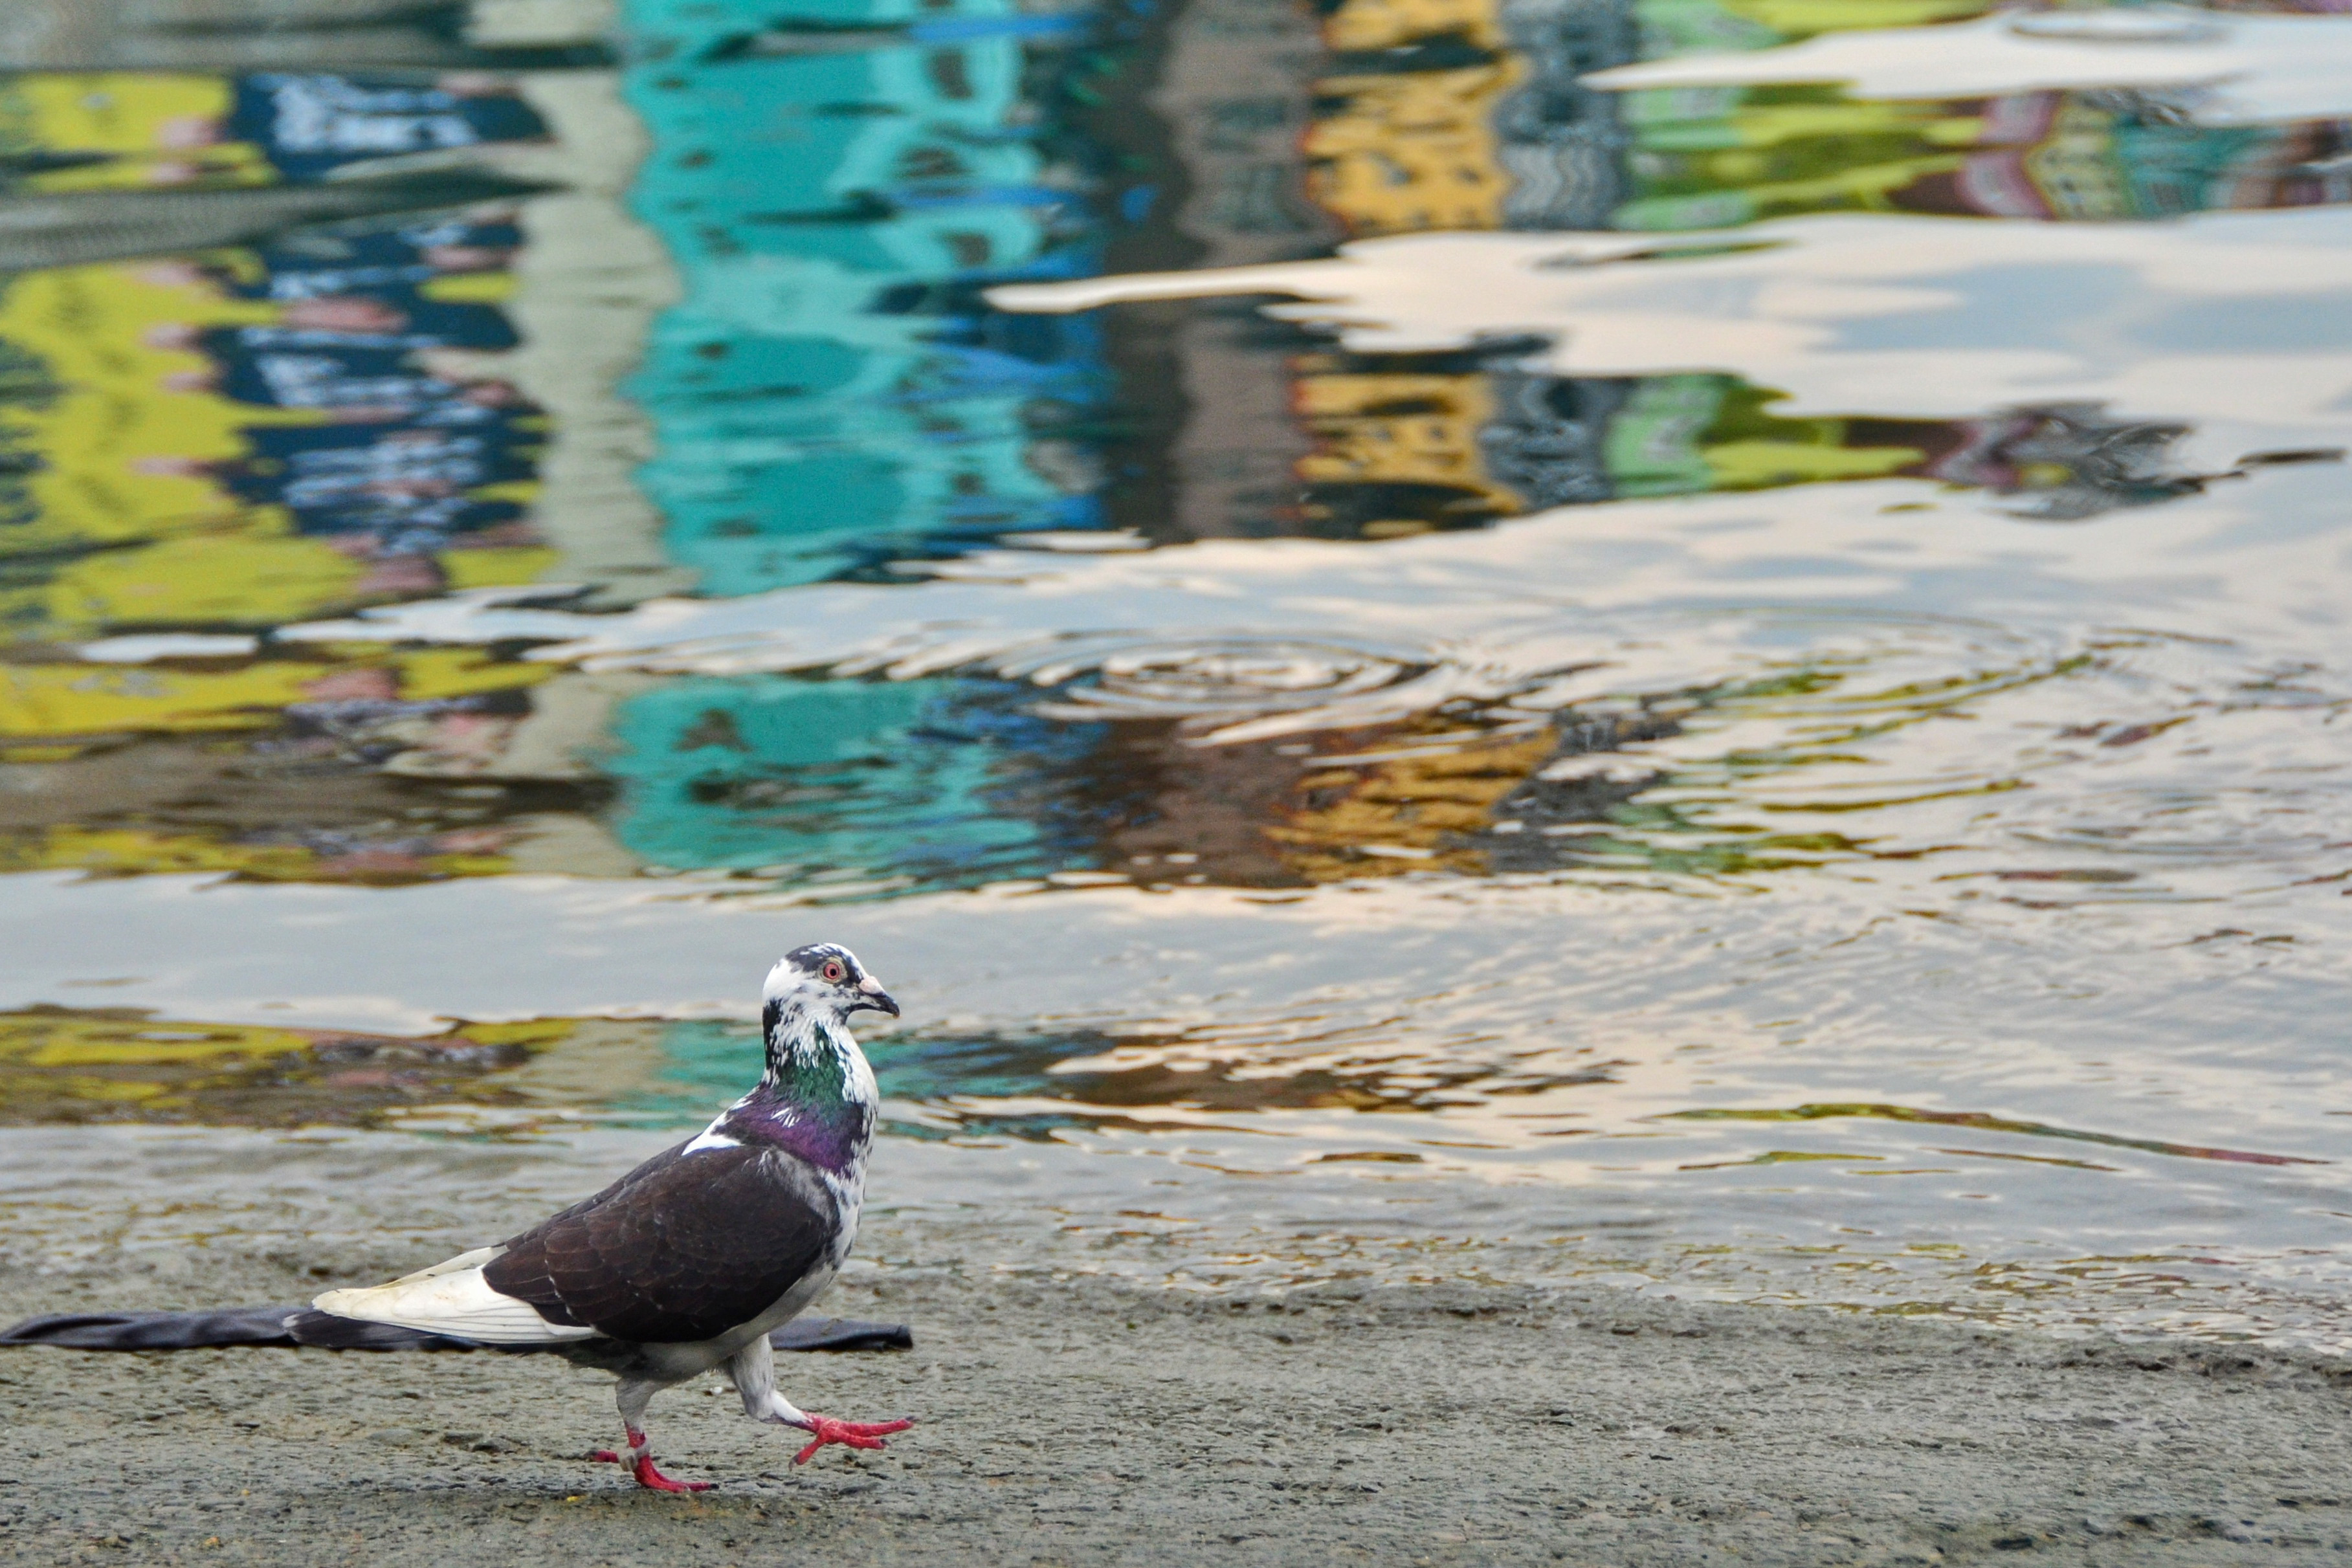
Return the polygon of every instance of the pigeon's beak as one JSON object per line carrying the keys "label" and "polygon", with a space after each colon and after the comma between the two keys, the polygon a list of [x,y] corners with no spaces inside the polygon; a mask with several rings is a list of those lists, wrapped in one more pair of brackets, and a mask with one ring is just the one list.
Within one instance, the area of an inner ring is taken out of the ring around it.
{"label": "pigeon's beak", "polygon": [[866,1009],[886,1012],[894,1018],[901,1016],[900,1008],[875,978],[868,977],[861,980],[858,988],[862,999],[853,1004],[851,1010]]}

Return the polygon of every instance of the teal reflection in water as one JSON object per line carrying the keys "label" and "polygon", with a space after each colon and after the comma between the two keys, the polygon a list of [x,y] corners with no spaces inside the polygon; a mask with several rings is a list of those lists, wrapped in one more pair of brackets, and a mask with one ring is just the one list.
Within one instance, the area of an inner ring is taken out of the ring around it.
{"label": "teal reflection in water", "polygon": [[1103,726],[1047,724],[1023,710],[1027,689],[988,681],[820,682],[772,677],[684,679],[634,697],[616,716],[612,772],[624,787],[618,834],[632,852],[667,868],[751,872],[870,893],[877,879],[897,886],[958,886],[1041,873],[1085,863],[1085,845],[1054,795],[1029,783],[1040,772],[1077,760],[1099,739]]}
{"label": "teal reflection in water", "polygon": [[1017,530],[1098,528],[1101,459],[1076,432],[1109,394],[1096,325],[1005,319],[980,305],[982,284],[1097,273],[1103,230],[1149,207],[1149,188],[1122,196],[1091,169],[1106,161],[1065,123],[1064,76],[1090,66],[1078,16],[1038,19],[981,1],[910,24],[855,4],[780,24],[768,5],[635,0],[628,16],[651,61],[631,74],[626,90],[656,141],[633,198],[684,274],[686,299],[659,321],[632,391],[653,417],[660,449],[640,479],[665,514],[672,559],[698,570],[705,591],[734,595],[835,576],[910,553],[937,553]]}

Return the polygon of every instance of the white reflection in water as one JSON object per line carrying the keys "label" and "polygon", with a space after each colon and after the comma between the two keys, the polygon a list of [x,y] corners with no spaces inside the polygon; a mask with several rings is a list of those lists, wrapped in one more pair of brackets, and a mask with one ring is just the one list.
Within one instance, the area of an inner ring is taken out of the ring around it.
{"label": "white reflection in water", "polygon": [[1076,311],[1127,301],[1266,294],[1296,297],[1267,314],[1336,329],[1343,344],[1363,352],[1433,351],[1533,333],[1551,343],[1527,362],[1559,375],[1616,376],[1718,370],[1790,394],[1783,413],[1968,417],[2014,404],[2092,401],[2133,416],[2183,418],[2218,428],[2189,438],[2200,457],[2226,466],[2248,426],[2342,431],[2352,390],[2352,342],[2326,330],[2252,349],[2223,334],[2198,342],[2177,324],[2231,300],[2261,299],[2289,321],[2337,302],[2352,211],[2323,208],[2291,212],[2210,214],[2163,224],[2037,225],[1886,214],[1801,216],[1713,233],[1428,234],[1351,242],[1334,259],[998,287],[990,298],[1008,310]]}
{"label": "white reflection in water", "polygon": [[1745,54],[1705,55],[1648,61],[1588,74],[1581,82],[1611,90],[1838,82],[1868,98],[1953,99],[2057,89],[2135,88],[2204,89],[2188,98],[2188,111],[2203,123],[2221,125],[2352,115],[2352,23],[2340,16],[2215,13],[2170,5],[2125,9],[2005,10],[1948,26],[1828,33],[1801,43]]}

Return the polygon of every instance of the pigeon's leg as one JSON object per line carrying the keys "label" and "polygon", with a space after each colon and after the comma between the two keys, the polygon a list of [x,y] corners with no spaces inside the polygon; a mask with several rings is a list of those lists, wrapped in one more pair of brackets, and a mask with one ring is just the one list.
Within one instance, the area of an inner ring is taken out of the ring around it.
{"label": "pigeon's leg", "polygon": [[772,1349],[765,1335],[755,1338],[726,1364],[748,1415],[757,1421],[797,1427],[812,1434],[813,1440],[796,1454],[793,1463],[803,1464],[824,1446],[836,1443],[861,1449],[885,1449],[883,1436],[906,1429],[914,1424],[910,1418],[872,1423],[848,1422],[802,1412],[781,1395],[775,1385]]}
{"label": "pigeon's leg", "polygon": [[647,1489],[668,1492],[696,1492],[711,1488],[709,1482],[682,1482],[667,1477],[656,1468],[649,1453],[649,1439],[645,1429],[644,1414],[651,1396],[662,1385],[624,1378],[615,1396],[629,1445],[625,1454],[607,1449],[594,1450],[589,1458],[597,1461],[627,1464],[638,1483]]}

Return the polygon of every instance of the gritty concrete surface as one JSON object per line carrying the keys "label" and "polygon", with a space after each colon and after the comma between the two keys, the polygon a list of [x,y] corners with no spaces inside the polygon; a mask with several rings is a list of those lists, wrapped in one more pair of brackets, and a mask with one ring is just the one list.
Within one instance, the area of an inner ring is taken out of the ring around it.
{"label": "gritty concrete surface", "polygon": [[[542,1356],[236,1350],[125,1354],[24,1349],[0,1353],[13,1461],[0,1482],[0,1550],[15,1563],[562,1563],[565,1564],[1391,1563],[2297,1563],[2336,1560],[2352,1543],[2352,1367],[2263,1350],[2185,1342],[2068,1342],[1889,1319],[1447,1285],[1227,1299],[968,1267],[950,1272],[878,1269],[850,1277],[821,1310],[912,1322],[915,1352],[782,1357],[782,1386],[803,1407],[852,1418],[919,1417],[884,1454],[832,1449],[795,1469],[791,1434],[751,1425],[713,1378],[662,1395],[652,1408],[655,1450],[672,1472],[718,1483],[695,1499],[650,1494],[583,1454],[614,1438],[609,1380]],[[0,1284],[0,1312],[289,1300],[320,1288],[311,1270],[254,1256],[209,1260],[168,1281],[96,1260],[68,1281],[19,1275]],[[343,1260],[336,1274],[377,1278],[389,1260]]]}

